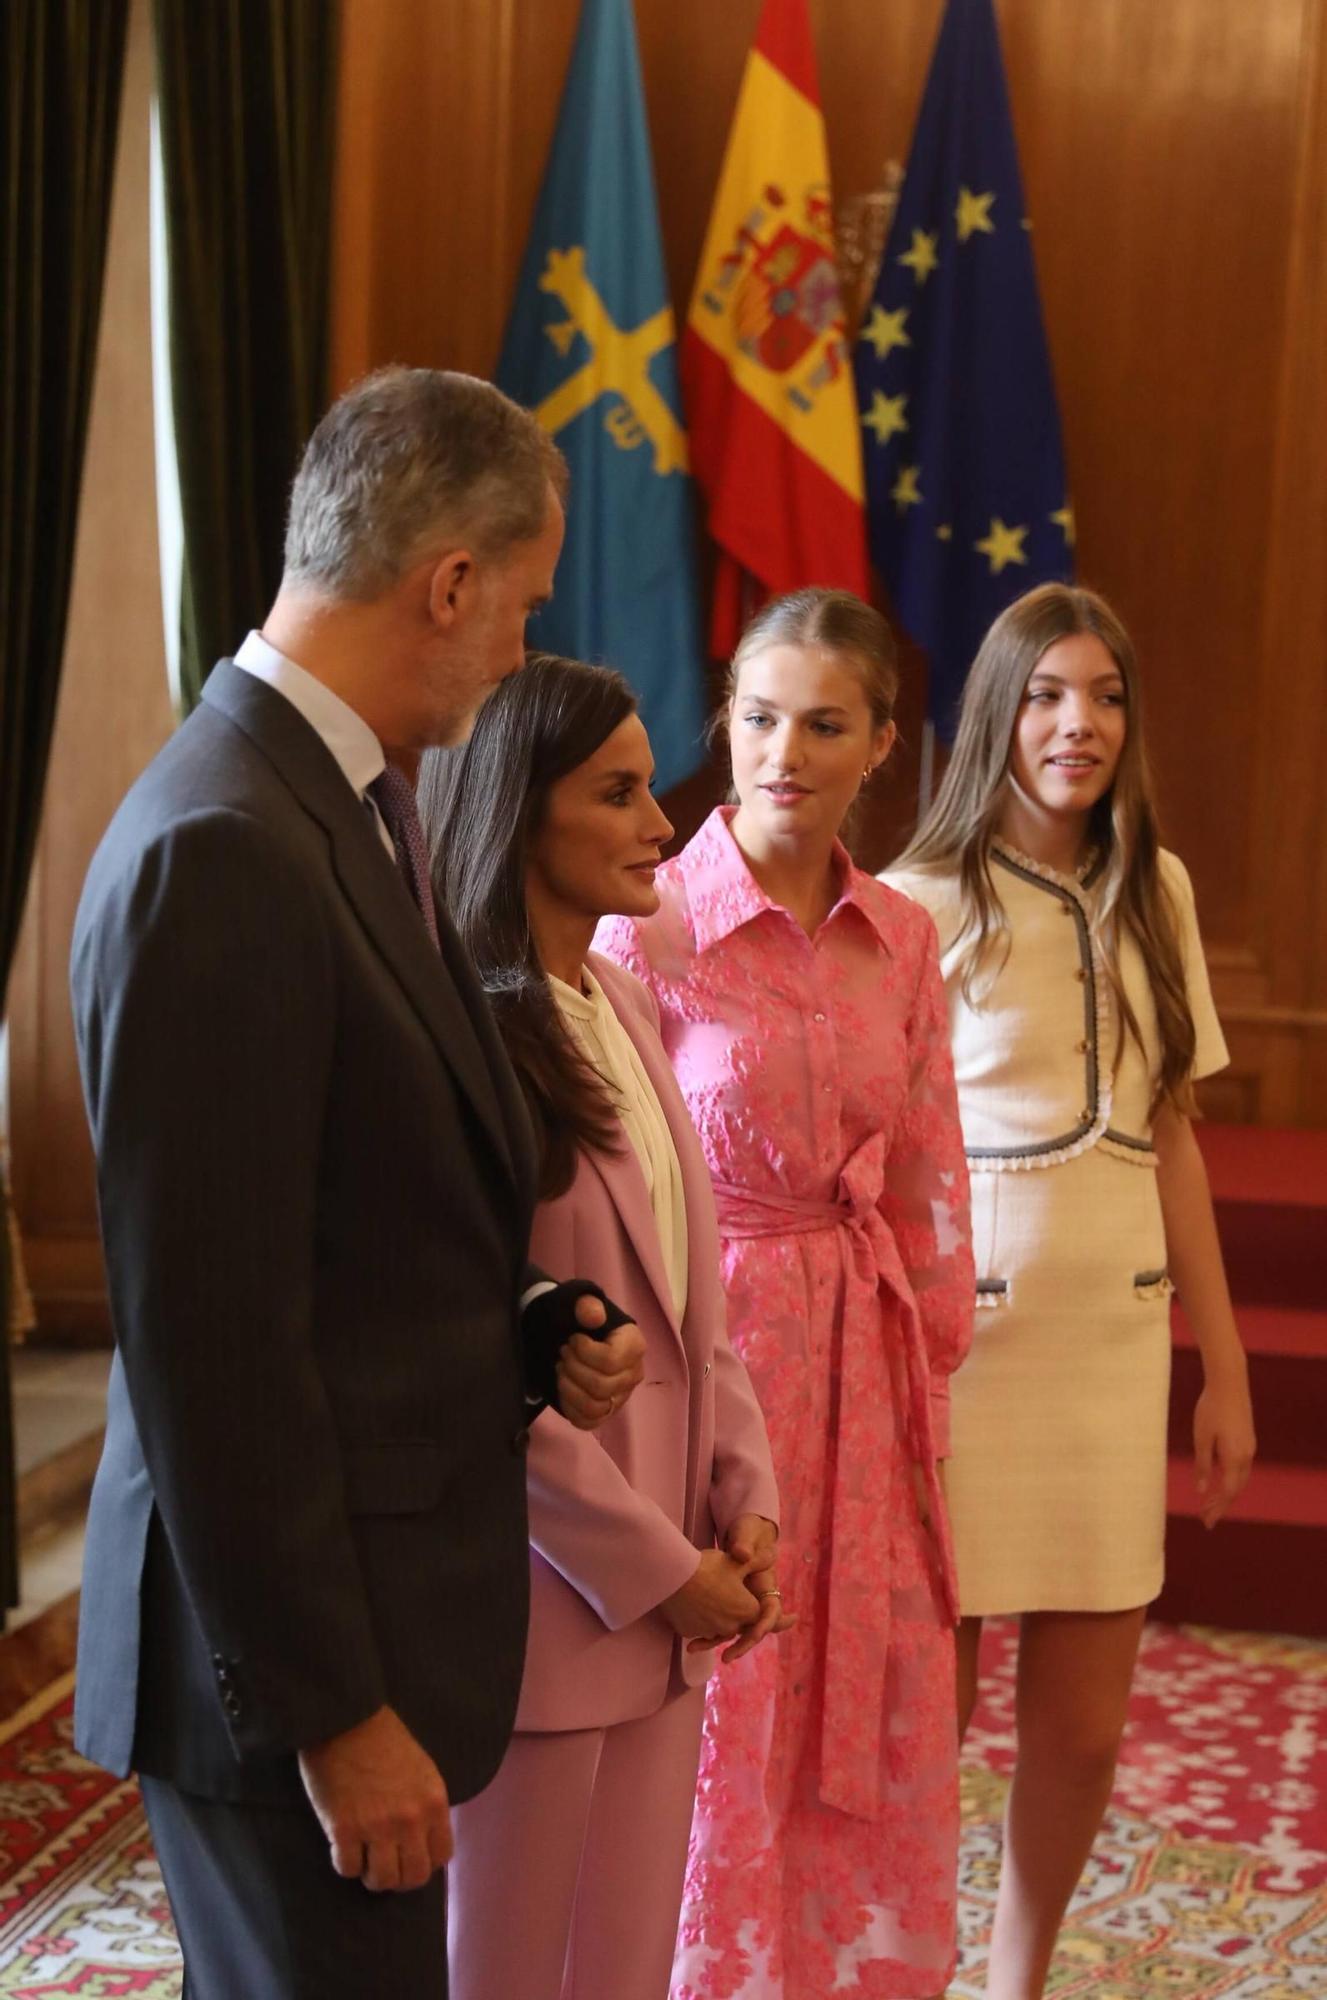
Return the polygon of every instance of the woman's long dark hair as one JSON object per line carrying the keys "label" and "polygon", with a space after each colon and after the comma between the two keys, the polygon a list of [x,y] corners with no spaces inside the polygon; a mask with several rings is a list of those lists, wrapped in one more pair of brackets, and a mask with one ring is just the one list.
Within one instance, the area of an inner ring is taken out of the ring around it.
{"label": "woman's long dark hair", "polygon": [[540,1197],[551,1200],[571,1186],[580,1147],[614,1151],[621,1143],[619,1120],[602,1082],[577,1051],[563,1023],[535,948],[524,897],[528,843],[540,825],[551,786],[587,761],[638,704],[621,674],[552,655],[537,655],[501,684],[480,710],[464,748],[426,752],[421,764],[417,793],[436,891],[448,910],[489,998],[530,1107],[541,1146]]}

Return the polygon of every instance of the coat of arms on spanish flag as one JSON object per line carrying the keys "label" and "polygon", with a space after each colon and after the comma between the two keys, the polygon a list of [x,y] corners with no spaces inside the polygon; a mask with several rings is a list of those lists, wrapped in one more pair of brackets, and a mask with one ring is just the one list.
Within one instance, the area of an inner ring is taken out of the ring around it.
{"label": "coat of arms on spanish flag", "polygon": [[806,0],[766,0],[744,75],[684,334],[681,359],[694,474],[708,504],[708,529],[719,551],[710,644],[718,657],[731,653],[742,619],[744,594],[754,602],[810,583],[868,593],[860,432],[834,247],[827,149]]}

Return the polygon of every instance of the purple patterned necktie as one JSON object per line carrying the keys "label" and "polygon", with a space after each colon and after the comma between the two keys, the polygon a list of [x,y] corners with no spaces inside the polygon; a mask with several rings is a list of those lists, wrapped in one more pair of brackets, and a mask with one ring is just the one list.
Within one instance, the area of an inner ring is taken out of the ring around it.
{"label": "purple patterned necktie", "polygon": [[380,776],[367,788],[381,815],[394,847],[397,863],[435,948],[439,948],[439,939],[432,894],[427,852],[413,787],[399,769],[389,762]]}

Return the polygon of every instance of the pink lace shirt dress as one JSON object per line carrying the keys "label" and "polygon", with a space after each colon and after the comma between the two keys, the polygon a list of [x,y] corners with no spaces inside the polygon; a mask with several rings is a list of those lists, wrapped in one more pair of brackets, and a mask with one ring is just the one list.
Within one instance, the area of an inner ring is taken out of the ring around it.
{"label": "pink lace shirt dress", "polygon": [[[706,1152],[717,1195],[731,1339],[748,1368],[766,1419],[783,1506],[779,1579],[798,1626],[712,1677],[673,1987],[674,2000],[819,2000],[822,1995],[918,2000],[943,1990],[953,1965],[958,1814],[953,1675],[954,1571],[935,1461],[948,1451],[948,1380],[969,1347],[974,1303],[967,1181],[934,926],[922,910],[855,868],[840,848],[841,897],[813,939],[759,889],[729,831],[730,808],[720,808],[658,877],[662,910],[648,921],[609,919],[595,944],[649,985],[659,1004],[663,1038]],[[917,1467],[936,1528],[924,1528],[914,1492]]]}

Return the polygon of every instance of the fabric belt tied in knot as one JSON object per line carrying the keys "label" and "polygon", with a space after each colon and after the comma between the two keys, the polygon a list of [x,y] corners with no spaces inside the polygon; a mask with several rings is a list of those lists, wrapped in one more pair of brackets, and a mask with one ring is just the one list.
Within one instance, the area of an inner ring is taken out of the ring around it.
{"label": "fabric belt tied in knot", "polygon": [[[916,1301],[892,1231],[879,1210],[887,1158],[883,1133],[864,1142],[844,1164],[833,1200],[821,1200],[715,1182],[720,1231],[731,1239],[838,1231],[844,1278],[840,1408],[880,1412],[881,1423],[841,1424],[829,1508],[831,1542],[819,1791],[822,1803],[860,1819],[879,1815],[882,1742],[885,1734],[886,1673],[891,1639],[891,1598],[869,1556],[887,1532],[891,1509],[912,1505],[910,1460],[922,1468],[946,1614],[956,1622],[958,1608],[953,1559],[935,1455],[929,1365]],[[901,1434],[906,1447],[900,1454],[893,1441]]]}

